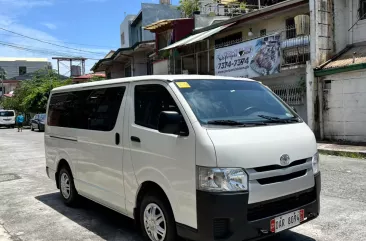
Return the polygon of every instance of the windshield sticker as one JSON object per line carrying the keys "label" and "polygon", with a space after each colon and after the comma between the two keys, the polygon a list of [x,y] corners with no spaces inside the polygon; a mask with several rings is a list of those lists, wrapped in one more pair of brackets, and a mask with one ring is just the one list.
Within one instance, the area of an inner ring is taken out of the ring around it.
{"label": "windshield sticker", "polygon": [[177,86],[180,88],[191,88],[191,86],[186,82],[176,82]]}

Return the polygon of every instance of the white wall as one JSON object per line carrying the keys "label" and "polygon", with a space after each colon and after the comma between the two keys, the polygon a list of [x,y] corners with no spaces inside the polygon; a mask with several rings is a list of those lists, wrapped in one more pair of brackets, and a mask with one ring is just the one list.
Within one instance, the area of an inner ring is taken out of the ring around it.
{"label": "white wall", "polygon": [[160,61],[154,62],[153,65],[153,74],[156,75],[167,75],[169,73],[168,68],[168,60],[162,60]]}
{"label": "white wall", "polygon": [[358,142],[366,142],[366,86],[365,82],[366,76],[366,71],[354,71],[350,72],[346,72],[339,74],[327,76],[324,80],[331,80],[330,84],[323,83],[324,98],[323,111],[323,117],[324,121],[323,125],[325,138],[329,139],[344,140]]}
{"label": "white wall", "polygon": [[[336,52],[338,52],[344,48],[348,44],[352,44],[366,41],[366,19],[357,21],[359,17],[358,12],[360,0],[334,0],[334,11],[335,29],[334,27],[335,35],[335,42]],[[348,30],[352,27],[352,28],[349,32]],[[357,22],[356,26],[354,24]]]}
{"label": "white wall", "polygon": [[19,76],[19,67],[21,66],[25,66],[27,69],[27,73],[31,73],[41,69],[43,69],[50,65],[50,63],[49,62],[41,61],[31,61],[0,61],[0,67],[2,67],[6,72],[7,79],[13,78],[14,77]]}
{"label": "white wall", "polygon": [[334,37],[335,45],[335,52],[337,53],[339,52],[347,46],[348,42],[349,16],[350,16],[349,9],[349,0],[334,0],[334,22],[335,22],[334,26],[335,38]]}

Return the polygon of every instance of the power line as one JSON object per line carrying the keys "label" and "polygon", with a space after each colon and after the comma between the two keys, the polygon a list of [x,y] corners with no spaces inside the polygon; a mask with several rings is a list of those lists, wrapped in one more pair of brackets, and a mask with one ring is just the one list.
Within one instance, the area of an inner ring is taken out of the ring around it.
{"label": "power line", "polygon": [[[19,46],[9,43],[4,42],[0,42],[0,46],[1,45],[13,48],[20,50],[31,52],[32,52],[54,55],[62,55],[62,57],[81,57],[79,56],[65,55],[65,53],[57,52],[57,51],[36,49],[29,48],[21,46]],[[98,60],[100,59],[88,58],[90,60]]]}
{"label": "power line", "polygon": [[[60,40],[58,41],[54,40],[52,41],[48,40],[48,42],[53,43],[64,43],[69,44],[82,46],[99,47],[103,48],[114,49],[119,48],[117,47],[108,46],[100,45],[85,44],[70,42],[68,42]],[[24,37],[22,36],[15,36],[11,34],[0,34],[0,35],[4,36],[17,37]]]}
{"label": "power line", "polygon": [[1,30],[5,31],[21,36],[25,38],[31,39],[37,41],[48,44],[60,47],[74,50],[82,52],[85,52],[97,54],[104,54],[102,53],[101,53],[90,51],[78,49],[61,45],[53,43],[46,41],[31,37],[15,32],[4,28],[0,27]]}
{"label": "power line", "polygon": [[[59,51],[52,49],[40,48],[36,48],[32,46],[28,45],[21,45],[16,43],[0,41],[1,43],[15,46],[23,48],[28,48],[36,51],[40,50],[42,51],[46,51],[59,54],[69,56],[67,55],[74,54],[79,54],[81,53],[70,51],[67,52],[63,51]],[[101,54],[103,57],[104,55],[103,53],[103,55]],[[90,55],[92,54],[87,54]],[[74,56],[77,57],[79,56]]]}

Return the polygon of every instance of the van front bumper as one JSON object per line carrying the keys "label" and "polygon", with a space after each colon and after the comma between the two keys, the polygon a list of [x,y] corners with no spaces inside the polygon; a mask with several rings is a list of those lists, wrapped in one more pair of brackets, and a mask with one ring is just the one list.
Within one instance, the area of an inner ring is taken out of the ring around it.
{"label": "van front bumper", "polygon": [[270,221],[274,218],[297,210],[304,209],[305,219],[301,224],[309,221],[317,217],[320,211],[320,200],[321,178],[320,173],[315,176],[315,185],[313,188],[286,196],[259,203],[248,204],[249,192],[233,193],[214,193],[197,191],[197,225],[198,229],[194,229],[181,224],[177,224],[177,229],[178,235],[191,240],[213,240],[228,241],[255,240],[265,238],[275,234],[270,232]]}

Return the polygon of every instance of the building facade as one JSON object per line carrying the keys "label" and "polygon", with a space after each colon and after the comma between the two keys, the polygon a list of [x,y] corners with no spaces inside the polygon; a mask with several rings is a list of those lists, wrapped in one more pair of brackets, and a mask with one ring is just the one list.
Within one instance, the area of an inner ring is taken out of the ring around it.
{"label": "building facade", "polygon": [[141,4],[141,9],[137,15],[127,15],[122,23],[120,27],[121,44],[121,48],[117,50],[111,55],[100,60],[90,69],[95,72],[99,72],[104,71],[108,79],[153,74],[153,67],[149,56],[154,53],[155,47],[155,34],[143,29],[143,26],[145,26],[162,19],[166,19],[179,18],[181,14],[177,7],[172,6],[166,1],[161,0],[160,4],[144,3]]}
{"label": "building facade", "polygon": [[331,11],[332,15],[330,19],[334,19],[334,23],[329,22],[329,31],[333,33],[334,38],[332,42],[333,46],[331,50],[332,56],[322,63],[314,70],[315,80],[318,84],[317,92],[318,100],[318,108],[317,113],[321,139],[351,142],[366,142],[366,130],[364,127],[366,124],[366,25],[366,1],[362,0],[334,0],[325,2],[329,5],[332,5]]}
{"label": "building facade", "polygon": [[[249,9],[239,9],[240,14],[224,21],[214,22],[205,27],[196,28],[190,36],[159,51],[165,51],[170,50],[176,66],[172,74],[203,74],[250,78],[260,81],[271,89],[290,105],[294,107],[303,119],[308,122],[306,85],[307,77],[307,64],[311,64],[311,42],[310,19],[311,5],[309,1],[295,0],[281,1],[271,5],[253,6]],[[218,13],[226,16],[225,12],[232,15],[232,5],[227,8],[223,7],[222,14],[219,10]]]}
{"label": "building facade", "polygon": [[0,67],[5,70],[7,78],[8,79],[10,79],[14,77],[21,76],[26,74],[31,73],[44,68],[51,69],[52,67],[51,63],[49,62],[48,62],[47,58],[12,58],[0,57]]}

